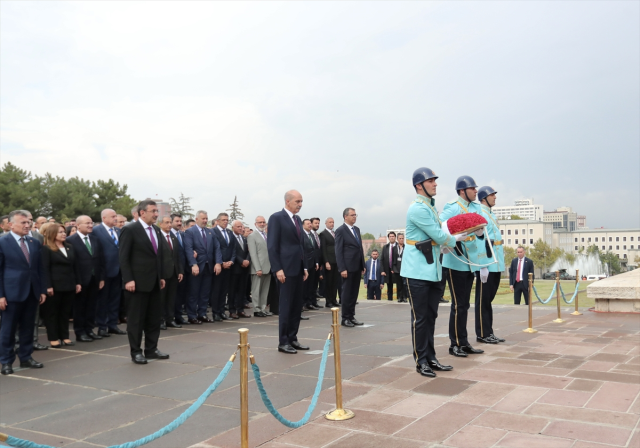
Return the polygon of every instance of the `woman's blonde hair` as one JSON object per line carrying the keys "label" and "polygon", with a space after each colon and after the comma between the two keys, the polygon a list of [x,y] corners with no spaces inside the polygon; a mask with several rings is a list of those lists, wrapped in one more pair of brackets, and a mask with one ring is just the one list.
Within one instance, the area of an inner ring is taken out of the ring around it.
{"label": "woman's blonde hair", "polygon": [[44,244],[48,247],[53,251],[58,251],[59,249],[56,243],[57,233],[58,235],[59,230],[62,226],[56,223],[47,223],[45,228],[45,225],[40,227],[44,227],[43,234],[44,240]]}

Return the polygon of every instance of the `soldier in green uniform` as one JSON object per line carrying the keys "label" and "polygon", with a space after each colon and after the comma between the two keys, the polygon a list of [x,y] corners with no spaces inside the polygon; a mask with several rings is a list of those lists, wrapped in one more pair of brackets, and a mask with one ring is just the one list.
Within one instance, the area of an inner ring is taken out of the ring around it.
{"label": "soldier in green uniform", "polygon": [[[455,250],[444,255],[442,265],[448,269],[449,275],[449,286],[452,299],[449,326],[449,335],[451,342],[449,353],[455,356],[465,357],[469,354],[476,354],[483,353],[483,350],[472,348],[467,338],[467,317],[470,304],[470,295],[474,279],[474,272],[480,268],[473,266],[481,263],[479,261],[476,238],[483,235],[483,231],[479,230],[476,235],[472,234],[457,245]],[[481,207],[475,200],[477,195],[476,184],[473,178],[469,176],[460,176],[456,182],[456,190],[458,194],[458,198],[446,204],[440,216],[440,220],[445,221],[462,213],[481,213]],[[487,272],[487,267],[483,267],[483,274]]]}
{"label": "soldier in green uniform", "polygon": [[[483,281],[480,271],[476,271],[475,313],[476,341],[484,343],[496,344],[505,340],[494,335],[492,326],[493,320],[492,303],[500,285],[501,273],[505,270],[503,241],[496,218],[491,211],[496,202],[496,192],[491,186],[483,186],[478,191],[478,199],[481,204],[481,215],[489,222],[485,230],[485,241],[478,239],[477,247],[480,264],[488,264],[488,277]],[[484,249],[486,243],[491,243],[495,260],[489,260]]]}
{"label": "soldier in green uniform", "polygon": [[[424,167],[416,170],[413,174],[413,183],[417,196],[408,209],[406,223],[406,242],[400,274],[404,279],[406,294],[410,303],[412,312],[411,316],[413,352],[417,372],[424,376],[435,377],[434,369],[443,371],[452,370],[451,366],[443,365],[437,360],[434,345],[434,333],[439,301],[443,291],[440,282],[442,275],[442,267],[440,261],[441,246],[448,248],[454,247],[457,239],[461,240],[467,236],[454,237],[443,231],[433,197],[436,193],[436,175],[431,169]],[[431,264],[423,251],[417,247],[428,247]]]}

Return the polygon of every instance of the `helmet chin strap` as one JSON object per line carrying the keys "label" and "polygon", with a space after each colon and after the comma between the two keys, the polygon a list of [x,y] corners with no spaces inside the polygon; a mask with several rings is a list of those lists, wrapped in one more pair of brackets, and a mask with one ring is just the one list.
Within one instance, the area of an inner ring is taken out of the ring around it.
{"label": "helmet chin strap", "polygon": [[425,195],[429,197],[429,199],[433,199],[433,198],[427,191],[427,190],[424,185],[425,180],[420,183],[421,186]]}

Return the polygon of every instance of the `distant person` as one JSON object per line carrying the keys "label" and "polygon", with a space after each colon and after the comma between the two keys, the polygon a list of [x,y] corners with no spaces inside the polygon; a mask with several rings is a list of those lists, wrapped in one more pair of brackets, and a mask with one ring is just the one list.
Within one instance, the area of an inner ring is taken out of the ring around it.
{"label": "distant person", "polygon": [[404,286],[404,279],[401,275],[402,256],[403,256],[405,245],[405,237],[403,233],[398,233],[397,236],[396,256],[393,263],[393,273],[394,277],[397,281],[394,280],[397,290],[397,301],[400,303],[406,303],[407,301],[406,292]]}
{"label": "distant person", "polygon": [[397,256],[396,232],[390,231],[387,236],[389,242],[382,247],[382,258],[381,262],[382,266],[382,283],[387,283],[388,289],[387,291],[388,301],[393,301],[394,282],[399,289],[399,285],[395,281],[398,279],[393,275],[394,271],[393,268],[394,260]]}
{"label": "distant person", "polygon": [[220,249],[222,262],[221,265],[221,271],[219,275],[214,276],[213,281],[210,303],[212,310],[212,318],[216,321],[222,321],[228,319],[225,309],[229,289],[229,285],[236,256],[236,245],[234,242],[234,234],[232,230],[228,229],[229,215],[224,212],[220,212],[215,221],[215,225],[212,229],[213,235],[217,238]]}
{"label": "distant person", "polygon": [[195,225],[195,220],[193,219],[187,219],[183,224],[183,231],[185,231]]}
{"label": "distant person", "polygon": [[176,213],[170,215],[171,221],[171,232],[177,240],[179,245],[174,248],[179,252],[180,262],[183,269],[183,279],[178,283],[174,305],[174,322],[178,325],[188,325],[188,321],[183,319],[183,309],[186,315],[186,306],[189,294],[189,284],[191,269],[187,269],[188,265],[185,246],[185,238],[183,228],[182,216]]}
{"label": "distant person", "polygon": [[303,219],[304,241],[305,265],[309,277],[305,280],[303,288],[304,301],[303,310],[317,310],[321,308],[317,304],[316,289],[317,291],[317,281],[320,259],[321,257],[320,248],[317,244],[312,231],[312,224],[310,219]]}
{"label": "distant person", "polygon": [[116,227],[119,227],[117,228],[121,229],[125,226],[127,222],[127,218],[123,215],[119,214],[117,214]]}
{"label": "distant person", "polygon": [[340,285],[340,274],[337,269],[337,263],[335,253],[335,234],[334,230],[335,220],[330,217],[325,220],[325,230],[319,234],[321,244],[322,262],[324,266],[325,296],[325,307],[333,307],[338,306],[337,299],[337,292]]}
{"label": "distant person", "polygon": [[348,207],[343,212],[344,224],[336,230],[336,244],[335,248],[338,267],[340,273],[343,280],[341,302],[342,326],[351,327],[364,324],[355,318],[355,308],[360,286],[360,279],[365,269],[365,263],[360,230],[355,224],[357,217],[355,209]]}
{"label": "distant person", "polygon": [[139,217],[139,204],[135,206],[131,209],[132,219],[132,221],[126,223],[125,225],[129,225],[138,221]]}
{"label": "distant person", "polygon": [[266,219],[262,216],[258,216],[255,221],[256,231],[249,235],[247,242],[251,259],[251,263],[252,289],[251,293],[254,304],[254,317],[266,317],[272,314],[266,309],[271,279],[271,266],[269,261],[268,252],[266,228]]}
{"label": "distant person", "polygon": [[250,266],[251,258],[246,239],[244,236],[245,232],[244,226],[240,220],[236,220],[232,222],[233,240],[236,246],[234,263],[231,269],[231,273],[228,292],[230,317],[233,319],[246,318],[250,318],[251,314],[245,313],[245,299],[246,295],[247,279],[250,274]]}
{"label": "distant person", "polygon": [[4,216],[0,216],[0,228],[2,231],[1,235],[5,235],[10,233],[11,229],[11,225],[9,221],[9,216],[7,215],[2,215]]}
{"label": "distant person", "polygon": [[47,332],[49,343],[52,348],[60,348],[64,346],[72,346],[76,344],[69,339],[69,321],[72,305],[76,294],[82,290],[75,260],[75,249],[66,240],[66,231],[62,226],[55,224],[49,226],[44,233],[45,241],[42,252],[44,279],[48,298],[41,306],[41,313]]}
{"label": "distant person", "polygon": [[176,328],[181,328],[181,325],[176,322],[174,318],[175,310],[175,303],[178,286],[183,280],[183,267],[180,244],[177,238],[171,231],[172,221],[171,216],[164,216],[160,222],[160,226],[163,243],[165,246],[163,260],[163,277],[165,280],[165,286],[161,291],[162,315],[161,330],[167,330],[167,327]]}
{"label": "distant person", "polygon": [[70,225],[65,227],[66,236],[68,237],[76,233],[77,231],[77,226],[73,225]]}
{"label": "distant person", "polygon": [[[523,246],[518,246],[517,251],[517,257],[512,260],[509,270],[509,279],[511,292],[514,292],[514,304],[519,305],[521,301],[521,296],[523,295],[526,306],[529,304],[528,286],[528,273],[534,274],[534,266],[533,261],[525,256],[525,250]],[[531,278],[534,279],[535,275]]]}
{"label": "distant person", "polygon": [[33,345],[33,336],[37,306],[46,302],[46,288],[41,257],[42,246],[40,242],[28,235],[31,223],[29,213],[23,210],[15,210],[8,215],[12,225],[12,230],[10,235],[0,239],[0,310],[2,318],[2,324],[0,328],[0,352],[1,374],[6,375],[13,374],[12,364],[15,360],[15,334],[17,329],[20,334],[20,341],[17,355],[20,360],[20,367],[29,368],[42,368],[43,364],[32,359]]}
{"label": "distant person", "polygon": [[317,299],[324,298],[324,263],[322,263],[322,244],[318,232],[320,225],[320,218],[314,216],[311,220],[311,232],[317,245],[319,249],[319,270],[318,268],[315,284],[313,287],[315,293],[315,297],[314,304],[319,308],[318,304]]}
{"label": "distant person", "polygon": [[379,252],[374,249],[371,254],[371,257],[367,260],[364,277],[364,285],[367,290],[367,300],[381,300],[381,291],[384,286],[382,274],[381,264],[378,258]]}

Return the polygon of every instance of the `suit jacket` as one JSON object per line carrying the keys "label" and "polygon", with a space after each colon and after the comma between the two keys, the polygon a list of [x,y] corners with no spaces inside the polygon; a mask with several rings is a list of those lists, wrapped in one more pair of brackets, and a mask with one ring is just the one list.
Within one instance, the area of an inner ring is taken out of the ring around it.
{"label": "suit jacket", "polygon": [[250,267],[248,266],[245,268],[241,266],[244,260],[251,261],[250,253],[248,249],[248,245],[247,240],[244,236],[240,236],[243,242],[242,247],[240,244],[235,233],[233,235],[231,243],[235,244],[235,255],[234,263],[231,268],[231,272],[234,274],[239,274],[249,272]]}
{"label": "suit jacket", "polygon": [[[315,271],[315,265],[320,262],[320,250],[315,241],[312,234],[308,235],[303,229],[303,244],[305,259],[305,268],[310,271]],[[308,237],[311,236],[311,239]]]}
{"label": "suit jacket", "polygon": [[76,255],[74,247],[65,241],[64,245],[67,255],[65,256],[60,250],[56,251],[51,250],[48,246],[43,246],[42,253],[44,280],[46,288],[53,288],[54,292],[63,291],[75,291],[76,285],[80,284],[79,277],[78,266],[75,262]]}
{"label": "suit jacket", "polygon": [[404,251],[406,248],[406,244],[404,247],[402,251],[402,253],[400,253],[400,247],[397,243],[396,246],[396,255],[394,258],[393,265],[393,269],[394,273],[399,274],[400,274],[401,270],[402,260],[402,255],[404,255]]}
{"label": "suit jacket", "polygon": [[[528,274],[530,273],[534,274],[532,279],[535,279],[534,269],[534,265],[531,259],[524,257],[524,265],[522,269],[522,281],[528,282]],[[516,281],[518,260],[518,256],[512,260],[511,265],[509,269],[509,282],[510,286],[514,285]]]}
{"label": "suit jacket", "polygon": [[336,236],[335,241],[335,252],[339,272],[345,271],[350,272],[360,272],[365,268],[365,264],[363,248],[361,242],[361,234],[359,228],[354,225],[354,229],[358,236],[358,240],[354,235],[347,225],[343,223],[335,232]]}
{"label": "suit jacket", "polygon": [[300,275],[303,268],[303,254],[302,223],[299,217],[295,215],[300,231],[299,237],[295,224],[284,209],[271,215],[268,221],[268,239],[267,243],[269,259],[272,267],[272,272],[284,271],[285,276],[293,276]]}
{"label": "suit jacket", "polygon": [[84,240],[79,231],[65,240],[75,249],[75,262],[77,266],[77,271],[79,275],[80,284],[84,287],[90,283],[92,276],[95,276],[98,281],[104,280],[104,275],[105,267],[101,244],[98,238],[92,232],[88,235],[90,244],[92,249],[92,253],[90,253],[85,244]]}
{"label": "suit jacket", "polygon": [[321,242],[322,262],[323,265],[328,262],[331,264],[336,264],[335,245],[335,239],[333,235],[326,229],[319,234]]}
{"label": "suit jacket", "polygon": [[220,247],[222,259],[223,262],[233,261],[235,265],[236,251],[236,245],[233,240],[234,236],[233,232],[229,229],[224,229],[224,230],[228,237],[229,242],[228,244],[223,234],[218,228],[217,226],[212,229],[213,233],[217,239]]}
{"label": "suit jacket", "polygon": [[[382,251],[381,257],[382,268],[384,272],[388,273],[392,270],[396,272],[393,268],[393,262],[390,266],[389,261],[389,252],[391,247],[391,243],[387,243],[387,244],[383,246]],[[395,260],[397,259],[397,242],[392,249],[392,259]]]}
{"label": "suit jacket", "polygon": [[[207,262],[211,270],[213,270],[214,265],[223,263],[220,247],[218,240],[214,235],[212,230],[208,228],[204,229],[206,240],[206,247],[200,229],[196,224],[185,232],[185,253],[189,267],[191,267],[197,264],[201,271]],[[197,255],[196,259],[193,256],[194,249]]]}
{"label": "suit jacket", "polygon": [[31,236],[37,240],[42,244],[44,244],[44,239],[43,235],[38,232],[40,231],[32,231],[30,232],[30,236]]}
{"label": "suit jacket", "polygon": [[247,237],[247,242],[251,259],[251,274],[256,274],[257,271],[262,271],[263,274],[268,274],[272,268],[269,260],[267,243],[258,230],[256,230]]}
{"label": "suit jacket", "polygon": [[163,237],[158,227],[152,225],[156,241],[157,249],[157,255],[148,235],[140,221],[124,227],[121,232],[119,245],[120,249],[120,264],[122,275],[123,285],[131,281],[135,281],[136,292],[151,292],[164,276],[163,269],[163,257],[170,255],[164,253],[166,247],[162,242]]}
{"label": "suit jacket", "polygon": [[29,253],[29,263],[27,260],[19,244],[12,235],[0,238],[0,298],[3,297],[9,302],[24,302],[29,296],[31,288],[39,299],[39,294],[46,294],[46,288],[45,284],[41,254],[42,247],[41,243],[32,237],[26,236],[25,238]]}
{"label": "suit jacket", "polygon": [[[373,259],[369,258],[366,262],[366,271],[364,275],[364,284],[367,285],[370,280],[371,271],[372,267]],[[381,278],[382,268],[382,263],[379,257],[376,261],[376,279],[380,284],[382,281],[382,276]]]}
{"label": "suit jacket", "polygon": [[178,274],[183,274],[183,266],[180,257],[180,245],[178,240],[173,233],[170,233],[171,243],[170,247],[165,235],[161,231],[161,236],[164,247],[163,248],[164,254],[167,255],[163,257],[163,279],[171,279],[174,275],[177,279]]}
{"label": "suit jacket", "polygon": [[[119,252],[118,244],[116,244],[104,225],[101,224],[94,227],[92,234],[98,238],[100,242],[104,257],[105,273],[105,277],[110,278],[116,277],[120,273]],[[119,239],[120,229],[114,226],[114,232]]]}
{"label": "suit jacket", "polygon": [[[178,231],[179,237],[175,237],[179,244],[173,248],[177,249],[180,260],[180,263],[184,272],[188,266],[186,255],[185,244],[185,236],[183,231]],[[175,236],[174,232],[171,233]]]}

